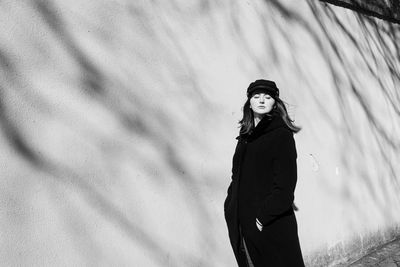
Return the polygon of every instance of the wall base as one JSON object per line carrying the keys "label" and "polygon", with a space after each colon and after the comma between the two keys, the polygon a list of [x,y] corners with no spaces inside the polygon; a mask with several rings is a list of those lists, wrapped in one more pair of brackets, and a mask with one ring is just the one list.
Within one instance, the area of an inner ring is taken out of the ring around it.
{"label": "wall base", "polygon": [[309,267],[325,266],[330,266],[341,267],[348,266],[352,263],[367,255],[381,246],[398,238],[400,238],[400,225],[396,225],[396,226],[381,230],[375,232],[353,237],[350,241],[346,242],[344,241],[339,243],[332,247],[317,250],[307,255],[304,255],[305,264]]}

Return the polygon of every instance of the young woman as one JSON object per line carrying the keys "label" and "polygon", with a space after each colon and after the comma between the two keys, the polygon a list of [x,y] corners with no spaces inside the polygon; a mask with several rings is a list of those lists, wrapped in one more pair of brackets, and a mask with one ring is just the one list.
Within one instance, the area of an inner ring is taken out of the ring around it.
{"label": "young woman", "polygon": [[303,267],[304,263],[298,238],[297,223],[294,212],[294,193],[297,180],[297,154],[293,133],[297,133],[301,129],[294,125],[289,117],[284,103],[279,97],[279,90],[274,82],[269,80],[257,80],[250,84],[247,90],[247,99],[243,108],[243,117],[240,121],[240,132],[232,163],[232,178],[224,205],[225,217],[227,223],[230,241],[239,267],[247,267],[251,266],[260,267]]}

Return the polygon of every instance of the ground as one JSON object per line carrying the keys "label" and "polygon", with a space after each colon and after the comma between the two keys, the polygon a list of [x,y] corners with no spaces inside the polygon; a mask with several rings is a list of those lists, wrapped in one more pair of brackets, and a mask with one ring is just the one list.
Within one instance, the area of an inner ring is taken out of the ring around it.
{"label": "ground", "polygon": [[400,238],[397,239],[386,244],[380,247],[376,250],[365,256],[359,260],[350,265],[350,267],[366,267],[370,266],[387,267],[400,267]]}

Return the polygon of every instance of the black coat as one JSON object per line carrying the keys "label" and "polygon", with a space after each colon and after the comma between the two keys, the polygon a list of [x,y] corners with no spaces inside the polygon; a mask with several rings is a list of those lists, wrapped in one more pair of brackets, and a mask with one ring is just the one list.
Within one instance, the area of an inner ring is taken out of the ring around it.
{"label": "black coat", "polygon": [[[286,266],[295,267],[304,265],[298,238],[296,218],[293,209],[294,193],[297,180],[297,167],[296,162],[297,156],[293,132],[289,129],[280,116],[275,115],[271,118],[264,116],[250,134],[239,135],[232,163],[232,180],[229,186],[227,197],[224,204],[225,217],[228,228],[230,241],[239,266],[247,266],[243,259],[243,252],[240,248],[241,238],[244,237],[247,243],[255,248],[259,255],[251,255],[256,267],[261,266],[281,267]],[[263,231],[259,231],[256,226],[256,217],[263,225]]]}

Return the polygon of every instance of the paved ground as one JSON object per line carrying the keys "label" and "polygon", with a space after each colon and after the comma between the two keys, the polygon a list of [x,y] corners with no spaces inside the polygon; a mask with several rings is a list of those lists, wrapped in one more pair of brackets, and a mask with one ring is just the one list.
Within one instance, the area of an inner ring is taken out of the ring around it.
{"label": "paved ground", "polygon": [[382,246],[375,251],[367,255],[361,259],[350,265],[350,267],[367,267],[371,266],[386,267],[400,267],[400,238]]}

